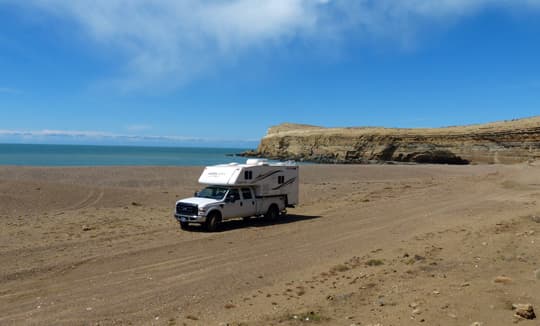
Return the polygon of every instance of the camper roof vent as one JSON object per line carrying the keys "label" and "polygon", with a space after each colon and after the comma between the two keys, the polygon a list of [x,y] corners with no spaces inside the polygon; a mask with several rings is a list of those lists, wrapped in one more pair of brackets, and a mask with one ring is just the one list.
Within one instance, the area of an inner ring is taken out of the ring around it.
{"label": "camper roof vent", "polygon": [[265,159],[248,159],[246,162],[247,165],[264,165],[268,164],[268,161]]}

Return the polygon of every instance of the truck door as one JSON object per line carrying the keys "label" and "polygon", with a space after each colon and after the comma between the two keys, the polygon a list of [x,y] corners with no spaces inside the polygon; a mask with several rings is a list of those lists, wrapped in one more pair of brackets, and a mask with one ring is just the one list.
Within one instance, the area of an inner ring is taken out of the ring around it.
{"label": "truck door", "polygon": [[241,188],[242,200],[243,217],[244,216],[251,216],[255,215],[257,210],[255,198],[251,188]]}
{"label": "truck door", "polygon": [[223,219],[238,217],[242,217],[243,205],[242,199],[241,199],[239,190],[235,188],[229,190],[225,200],[225,204],[222,209],[223,215]]}

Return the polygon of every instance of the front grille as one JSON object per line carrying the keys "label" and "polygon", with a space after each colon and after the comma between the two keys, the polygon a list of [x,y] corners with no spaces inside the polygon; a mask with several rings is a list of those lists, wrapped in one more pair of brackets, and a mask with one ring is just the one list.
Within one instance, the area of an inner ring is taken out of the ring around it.
{"label": "front grille", "polygon": [[197,215],[198,213],[198,206],[193,204],[179,203],[178,203],[176,207],[176,210],[177,214],[191,216]]}

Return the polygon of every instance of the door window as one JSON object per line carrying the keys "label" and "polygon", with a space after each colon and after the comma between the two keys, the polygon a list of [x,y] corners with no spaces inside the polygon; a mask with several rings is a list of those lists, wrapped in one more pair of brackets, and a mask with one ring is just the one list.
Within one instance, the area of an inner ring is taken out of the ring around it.
{"label": "door window", "polygon": [[240,200],[240,195],[238,189],[230,189],[228,194],[227,197],[230,201],[233,201]]}
{"label": "door window", "polygon": [[243,188],[241,189],[242,195],[244,200],[248,200],[253,198],[252,197],[251,189],[247,188]]}

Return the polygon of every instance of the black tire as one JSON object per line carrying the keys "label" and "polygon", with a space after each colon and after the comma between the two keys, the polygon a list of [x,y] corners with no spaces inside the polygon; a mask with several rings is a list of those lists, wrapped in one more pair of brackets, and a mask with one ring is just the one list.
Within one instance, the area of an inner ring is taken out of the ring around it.
{"label": "black tire", "polygon": [[205,225],[206,230],[209,232],[214,232],[218,230],[220,226],[221,222],[221,216],[217,213],[213,212],[215,213],[210,213],[210,214],[207,218]]}
{"label": "black tire", "polygon": [[190,223],[184,222],[180,222],[180,227],[182,230],[186,230],[188,228],[189,224]]}
{"label": "black tire", "polygon": [[271,221],[276,220],[279,216],[279,210],[277,206],[278,205],[272,204],[264,216],[265,220]]}

